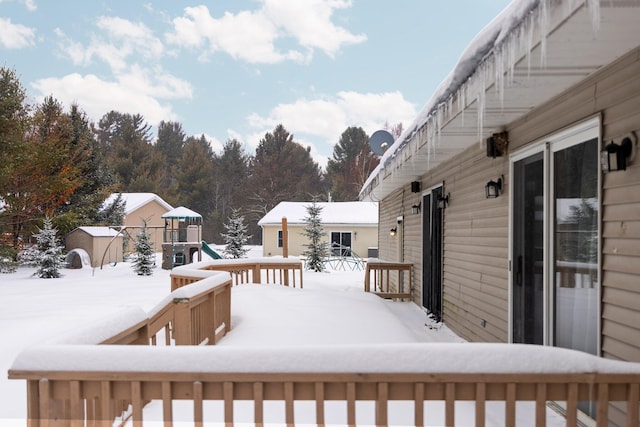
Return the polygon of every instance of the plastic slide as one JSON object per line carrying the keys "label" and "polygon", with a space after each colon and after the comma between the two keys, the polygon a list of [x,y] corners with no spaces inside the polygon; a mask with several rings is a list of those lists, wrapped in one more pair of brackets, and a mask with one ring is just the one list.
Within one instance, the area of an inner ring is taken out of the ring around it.
{"label": "plastic slide", "polygon": [[222,259],[222,257],[214,250],[204,241],[201,242],[202,246],[202,251],[204,252],[212,258],[215,259]]}

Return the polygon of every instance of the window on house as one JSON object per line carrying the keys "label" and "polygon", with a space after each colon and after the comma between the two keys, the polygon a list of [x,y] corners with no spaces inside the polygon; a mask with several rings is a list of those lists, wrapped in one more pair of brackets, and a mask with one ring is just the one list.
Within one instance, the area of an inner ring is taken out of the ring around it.
{"label": "window on house", "polygon": [[278,248],[282,248],[283,246],[283,230],[278,230],[277,241],[277,246]]}
{"label": "window on house", "polygon": [[351,244],[352,238],[352,232],[331,232],[331,252],[332,256],[350,257],[352,254]]}

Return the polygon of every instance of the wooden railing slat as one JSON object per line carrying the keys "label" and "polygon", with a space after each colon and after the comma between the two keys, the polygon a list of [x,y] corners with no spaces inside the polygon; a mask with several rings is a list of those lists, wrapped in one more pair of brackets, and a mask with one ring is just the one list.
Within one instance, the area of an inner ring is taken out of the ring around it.
{"label": "wooden railing slat", "polygon": [[41,421],[40,426],[45,427],[49,427],[49,421],[51,417],[50,410],[51,401],[50,390],[50,385],[49,381],[45,377],[39,381],[38,387],[39,399],[39,407],[40,419]]}
{"label": "wooden railing slat", "polygon": [[515,383],[508,383],[506,386],[505,421],[505,427],[515,427],[515,405],[517,398],[517,392]]}
{"label": "wooden railing slat", "polygon": [[416,383],[414,386],[414,423],[416,427],[420,427],[424,425],[424,383]]}
{"label": "wooden railing slat", "polygon": [[254,422],[256,426],[262,426],[264,422],[264,384],[259,382],[255,382],[253,386],[254,413]]}
{"label": "wooden railing slat", "polygon": [[536,396],[535,413],[536,427],[546,427],[546,393],[547,391],[546,384],[536,384]]}
{"label": "wooden railing slat", "polygon": [[596,417],[596,423],[597,427],[604,427],[608,425],[608,404],[609,400],[608,393],[608,384],[604,383],[599,383],[597,387],[598,398],[597,402]]}
{"label": "wooden railing slat", "polygon": [[486,404],[486,383],[476,383],[475,409],[475,423],[476,427],[485,427],[486,410],[485,412]]}
{"label": "wooden railing slat", "polygon": [[284,385],[285,414],[285,423],[289,426],[293,426],[295,421],[294,418],[294,384],[291,382],[286,382]]}
{"label": "wooden railing slat", "polygon": [[234,421],[234,384],[231,382],[224,382],[223,386],[224,404],[224,417],[225,425],[232,426]]}
{"label": "wooden railing slat", "polygon": [[69,407],[70,411],[69,416],[70,416],[71,424],[70,422],[71,427],[80,427],[84,425],[84,412],[83,401],[81,397],[80,386],[80,381],[70,381],[69,388],[69,397],[70,403]]}
{"label": "wooden railing slat", "polygon": [[193,395],[194,417],[194,423],[195,427],[202,427],[204,422],[203,405],[203,384],[199,381],[195,381],[193,384]]}
{"label": "wooden railing slat", "polygon": [[142,387],[140,381],[132,381],[131,384],[132,417],[134,427],[142,427],[143,423],[143,407],[144,405],[142,395]]}
{"label": "wooden railing slat", "polygon": [[166,427],[171,427],[173,424],[173,410],[172,387],[171,382],[167,381],[162,381],[162,396],[163,418]]}
{"label": "wooden railing slat", "polygon": [[380,426],[388,424],[388,387],[388,383],[378,383],[377,388],[376,411],[376,425]]}
{"label": "wooden railing slat", "polygon": [[640,384],[635,383],[629,385],[628,395],[627,402],[627,412],[626,427],[636,427],[640,424],[639,415],[640,391]]}
{"label": "wooden railing slat", "polygon": [[355,426],[356,422],[355,410],[356,394],[356,385],[352,382],[348,382],[346,385],[347,407],[347,424],[350,426]]}
{"label": "wooden railing slat", "polygon": [[325,418],[324,401],[325,400],[324,393],[324,383],[316,382],[315,385],[315,396],[316,418],[316,424],[319,426],[324,426],[325,422]]}
{"label": "wooden railing slat", "polygon": [[106,427],[109,427],[113,418],[112,410],[113,404],[111,396],[111,383],[108,381],[102,381],[100,385],[100,398],[99,411],[100,411],[98,415],[99,419],[99,425]]}
{"label": "wooden railing slat", "polygon": [[445,424],[448,426],[455,426],[455,387],[456,387],[454,383],[447,383],[445,386]]}
{"label": "wooden railing slat", "polygon": [[567,426],[577,425],[577,415],[578,393],[578,384],[574,383],[567,384],[567,393],[566,422]]}

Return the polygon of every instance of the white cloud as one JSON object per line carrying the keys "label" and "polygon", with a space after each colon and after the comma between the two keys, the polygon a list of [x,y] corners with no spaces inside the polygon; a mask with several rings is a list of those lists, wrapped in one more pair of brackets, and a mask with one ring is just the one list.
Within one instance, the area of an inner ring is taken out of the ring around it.
{"label": "white cloud", "polygon": [[92,74],[84,75],[73,73],[60,78],[46,78],[35,81],[32,86],[41,93],[39,101],[45,96],[55,93],[55,97],[66,105],[77,103],[88,115],[92,120],[97,122],[104,114],[111,110],[127,113],[143,115],[146,121],[155,126],[162,120],[179,120],[178,116],[173,112],[171,106],[160,102],[157,96],[157,91],[150,81],[141,81],[145,84],[139,85],[140,80],[133,77],[129,78],[125,77],[115,81],[106,81]]}
{"label": "white cloud", "polygon": [[186,8],[184,16],[173,19],[173,32],[166,35],[167,41],[176,45],[195,48],[202,48],[204,54],[201,58],[206,59],[207,53],[223,51],[235,58],[252,63],[277,63],[285,60],[304,61],[304,54],[295,51],[277,52],[274,43],[278,36],[278,28],[261,13],[244,11],[237,14],[225,13],[223,17],[216,19],[211,16],[209,10],[205,5],[200,6]]}
{"label": "white cloud", "polygon": [[416,110],[413,104],[405,100],[400,92],[391,92],[378,94],[343,91],[331,98],[308,100],[303,99],[289,104],[281,104],[273,108],[266,118],[255,113],[251,114],[248,118],[249,125],[253,128],[274,128],[278,124],[283,124],[292,134],[296,132],[324,137],[328,140],[333,140],[333,144],[338,142],[340,134],[349,126],[360,126],[369,134],[382,127],[386,121],[392,124],[400,122],[406,125],[415,117]]}
{"label": "white cloud", "polygon": [[165,71],[159,63],[165,51],[163,44],[146,25],[115,17],[99,17],[96,22],[97,34],[93,34],[89,42],[85,45],[78,43],[66,36],[62,30],[56,28],[60,48],[72,61],[75,65],[89,66],[96,62],[106,63],[111,71],[111,77],[104,78],[91,74],[82,75],[77,73],[67,75],[61,78],[47,78],[36,81],[33,85],[43,96],[54,93],[57,98],[66,103],[76,102],[84,108],[93,120],[97,120],[110,110],[142,114],[150,124],[155,125],[162,120],[176,120],[177,118],[170,105],[162,100],[189,99],[193,98],[193,88],[190,83]]}
{"label": "white cloud", "polygon": [[222,152],[223,148],[223,144],[216,138],[206,133],[203,133],[199,134],[194,135],[199,138],[200,135],[203,135],[207,141],[208,141],[209,145],[214,152],[218,153]]}
{"label": "white cloud", "polygon": [[0,18],[0,46],[9,49],[19,49],[34,45],[35,37],[35,29],[19,24],[13,24],[10,19]]}
{"label": "white cloud", "polygon": [[55,32],[59,40],[59,48],[72,60],[75,65],[90,65],[95,58],[106,62],[114,72],[119,72],[127,68],[129,58],[133,57],[149,62],[157,61],[162,57],[164,50],[163,44],[144,23],[137,23],[118,17],[103,17],[97,19],[96,26],[102,33],[92,35],[89,43],[85,46],[67,37],[62,30],[56,28]]}
{"label": "white cloud", "polygon": [[[31,12],[37,10],[37,6],[35,2],[35,0],[20,0],[19,2],[24,4],[27,10]],[[0,0],[0,3],[6,2],[12,0]]]}
{"label": "white cloud", "polygon": [[366,41],[366,35],[353,35],[344,28],[334,25],[331,20],[334,10],[347,8],[351,7],[351,2],[338,0],[329,1],[321,0],[263,0],[263,12],[279,27],[284,29],[286,33],[297,39],[301,46],[311,49],[320,49],[332,58],[344,44],[357,44]]}
{"label": "white cloud", "polygon": [[354,126],[361,127],[370,135],[377,130],[382,128],[386,122],[393,125],[401,122],[406,128],[416,115],[416,107],[405,99],[400,92],[376,93],[361,93],[350,91],[342,91],[333,97],[309,100],[303,99],[287,104],[280,104],[273,108],[266,117],[253,113],[247,119],[249,127],[256,130],[246,138],[249,146],[255,148],[266,132],[271,132],[278,124],[282,124],[288,132],[292,133],[296,142],[306,141],[305,137],[323,141],[320,146],[306,142],[305,146],[311,146],[314,159],[324,167],[334,145],[338,143],[340,136],[347,127]]}
{"label": "white cloud", "polygon": [[[255,11],[242,11],[235,14],[227,12],[220,18],[212,17],[206,5],[185,8],[183,16],[174,18],[172,31],[166,34],[167,41],[171,44],[201,50],[200,58],[205,60],[210,53],[224,52],[235,58],[251,63],[279,63],[284,61],[309,62],[315,49],[323,50],[327,55],[332,56],[345,44],[361,43],[367,38],[363,35],[353,35],[343,28],[334,25],[331,20],[334,9],[350,7],[351,2],[336,0],[329,1],[317,0],[263,0],[262,8]],[[296,49],[282,49],[277,46],[279,41],[294,38],[300,47]]]}

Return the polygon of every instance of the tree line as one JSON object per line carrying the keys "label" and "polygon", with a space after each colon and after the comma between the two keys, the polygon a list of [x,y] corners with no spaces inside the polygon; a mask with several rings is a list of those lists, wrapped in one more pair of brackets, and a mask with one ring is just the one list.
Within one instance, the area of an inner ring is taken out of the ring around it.
{"label": "tree line", "polygon": [[[322,200],[345,201],[356,200],[363,183],[380,161],[368,145],[369,137],[361,127],[348,127],[337,142],[325,171],[312,159],[309,148],[302,147],[281,123],[261,139],[254,153],[248,153],[239,141],[232,139],[226,141],[221,152],[214,152],[204,136],[187,135],[178,121],[160,121],[154,138],[151,126],[142,115],[110,111],[96,123],[91,122],[79,105],[64,106],[51,95],[35,106],[27,103],[27,94],[14,69],[2,67],[0,73],[0,220],[1,245],[16,247],[29,238],[45,218],[50,218],[62,235],[81,225],[118,225],[113,206],[104,206],[105,197],[115,192],[153,192],[174,206],[185,206],[203,215],[203,239],[218,243],[226,220],[235,209],[246,217],[253,244],[260,244],[261,234],[257,221],[281,201],[310,201],[314,196]],[[390,130],[401,133],[401,125],[397,125]]]}

